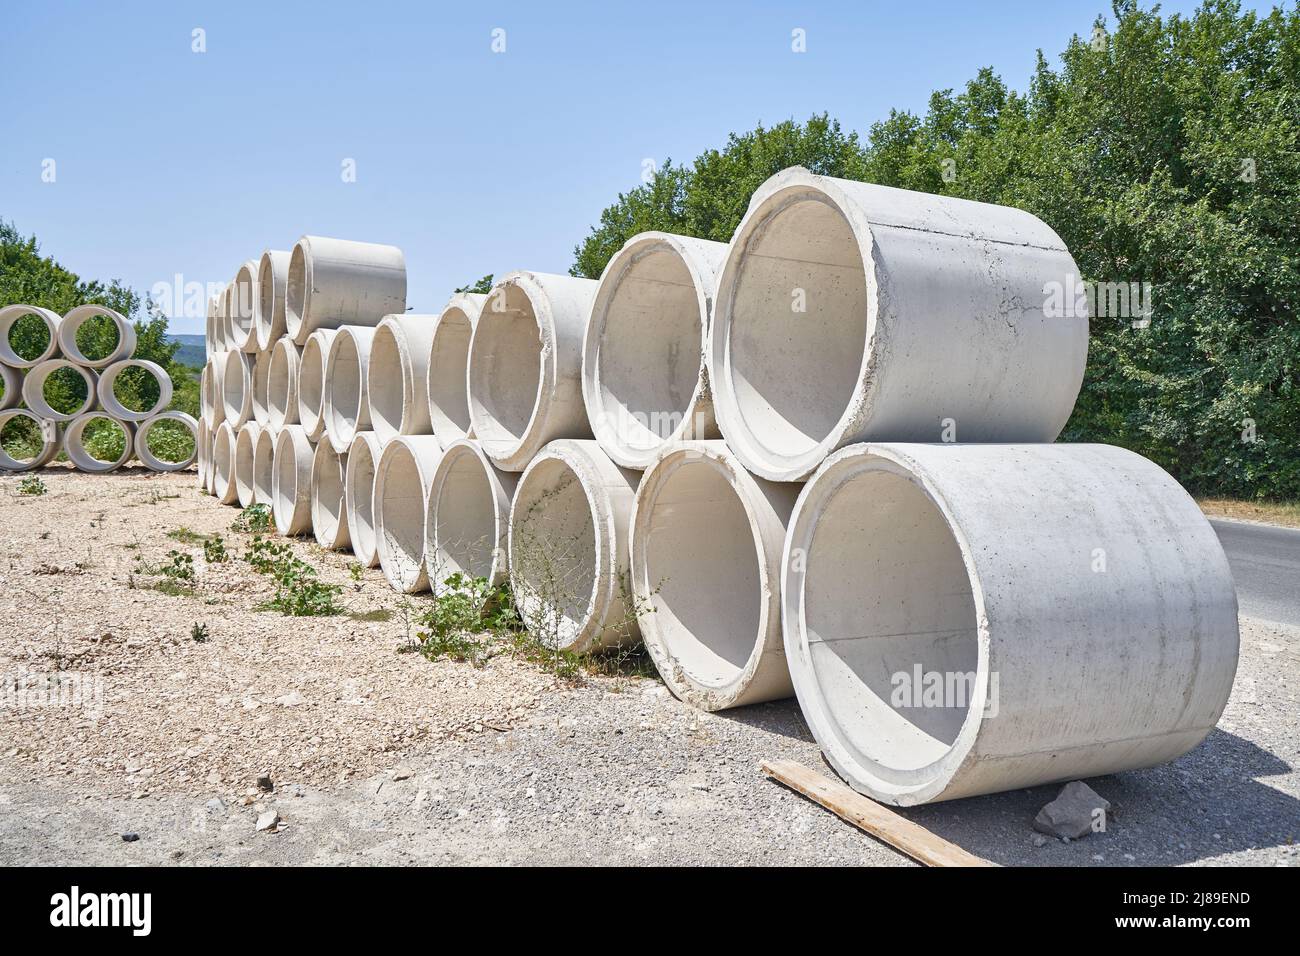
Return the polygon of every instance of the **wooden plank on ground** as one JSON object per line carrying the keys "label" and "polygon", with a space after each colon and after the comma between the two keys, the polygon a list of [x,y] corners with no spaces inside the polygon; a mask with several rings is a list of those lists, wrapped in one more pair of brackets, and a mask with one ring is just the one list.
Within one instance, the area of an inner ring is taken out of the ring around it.
{"label": "wooden plank on ground", "polygon": [[966,867],[997,865],[964,850],[910,820],[842,784],[793,760],[763,761],[762,769],[765,774],[835,813],[843,819],[920,862],[929,866]]}

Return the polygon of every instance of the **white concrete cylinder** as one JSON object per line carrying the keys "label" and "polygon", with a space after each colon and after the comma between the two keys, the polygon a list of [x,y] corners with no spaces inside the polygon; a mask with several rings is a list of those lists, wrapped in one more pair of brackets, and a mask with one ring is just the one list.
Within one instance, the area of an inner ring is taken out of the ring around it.
{"label": "white concrete cylinder", "polygon": [[15,406],[21,399],[21,392],[23,376],[20,370],[0,362],[0,387],[4,388],[0,398],[0,410],[4,410]]}
{"label": "white concrete cylinder", "polygon": [[332,339],[325,364],[323,414],[325,435],[337,454],[346,454],[358,431],[371,430],[371,418],[368,379],[369,358],[375,330],[369,327],[343,326]]}
{"label": "white concrete cylinder", "polygon": [[287,338],[281,338],[275,344],[271,352],[271,362],[268,374],[267,394],[268,424],[277,431],[286,425],[299,423],[299,378],[301,367],[301,350]]}
{"label": "white concrete cylinder", "polygon": [[531,272],[514,272],[496,283],[482,308],[471,339],[468,384],[471,425],[486,454],[503,470],[521,472],[546,443],[561,438],[591,438],[591,432],[581,394],[581,361],[582,339],[598,283],[593,280]]}
{"label": "white concrete cylinder", "polygon": [[267,353],[286,332],[285,321],[285,291],[290,255],[289,251],[267,250],[260,257],[257,274],[257,297],[254,303],[254,327],[258,350]]}
{"label": "white concrete cylinder", "polygon": [[251,411],[253,420],[264,427],[270,425],[269,391],[270,369],[272,357],[270,351],[263,350],[254,354],[251,372]]}
{"label": "white concrete cylinder", "polygon": [[441,450],[434,436],[397,436],[384,445],[375,468],[373,510],[376,545],[380,566],[392,587],[400,592],[413,593],[430,590],[424,554],[425,511],[433,475],[441,455]]}
{"label": "white concrete cylinder", "polygon": [[[59,347],[64,357],[75,363],[90,368],[99,369],[131,357],[134,353],[137,339],[134,324],[115,311],[104,306],[85,304],[74,308],[67,313],[59,324],[58,331]],[[118,339],[116,347],[107,355],[93,360],[83,355],[76,343],[76,333],[84,323],[98,317],[108,318],[116,328]]]}
{"label": "white concrete cylinder", "polygon": [[[62,423],[71,421],[95,407],[97,396],[98,375],[89,368],[65,358],[56,358],[44,361],[29,370],[22,384],[22,397],[27,406],[39,418]],[[59,412],[48,404],[44,391],[47,380],[56,371],[64,368],[72,369],[82,378],[86,386],[86,397],[78,408],[70,412]]]}
{"label": "white concrete cylinder", "polygon": [[220,295],[216,295],[208,299],[205,316],[205,361],[210,360],[212,356],[218,349],[217,332],[215,323],[220,301]]}
{"label": "white concrete cylinder", "polygon": [[[199,423],[189,415],[178,410],[167,410],[154,415],[139,424],[135,431],[134,444],[135,456],[149,469],[156,472],[175,472],[185,470],[199,458],[202,441]],[[170,461],[154,454],[149,446],[149,436],[154,428],[161,423],[172,421],[179,422],[190,432],[194,440],[194,452],[184,460]]]}
{"label": "white concrete cylinder", "polygon": [[223,421],[216,430],[214,436],[212,457],[213,463],[213,493],[222,504],[236,504],[238,497],[238,491],[235,479],[237,438],[239,434],[229,421]]}
{"label": "white concrete cylinder", "polygon": [[583,395],[593,434],[613,460],[624,467],[645,469],[665,446],[684,441],[719,438],[705,361],[716,279],[727,253],[727,244],[649,231],[631,238],[607,265],[601,277],[584,340]]}
{"label": "white concrete cylinder", "polygon": [[237,499],[240,506],[245,508],[256,502],[255,477],[255,461],[257,444],[263,428],[254,421],[249,421],[239,428],[236,437],[234,457],[234,481]]}
{"label": "white concrete cylinder", "polygon": [[228,352],[224,350],[215,350],[205,364],[200,382],[201,416],[207,425],[209,432],[215,435],[215,431],[225,416],[221,400],[221,388],[225,358]]}
{"label": "white concrete cylinder", "polygon": [[508,535],[511,500],[520,475],[497,469],[474,440],[460,439],[447,446],[433,475],[426,511],[424,553],[431,589],[436,595],[451,575],[461,574],[471,579],[483,578],[494,586],[508,581]]}
{"label": "white concrete cylinder", "polygon": [[211,466],[211,440],[209,431],[205,418],[199,417],[196,433],[196,484],[200,491],[207,493],[208,472]]}
{"label": "white concrete cylinder", "polygon": [[[58,356],[59,350],[59,329],[62,319],[57,313],[51,310],[22,304],[14,304],[0,308],[0,361],[15,368],[29,369]],[[45,324],[49,338],[45,349],[37,356],[25,359],[14,350],[10,340],[10,335],[15,324],[26,315],[35,316]]]}
{"label": "white concrete cylinder", "polygon": [[1160,467],[1124,449],[1101,445],[873,444],[848,447],[830,456],[804,489],[793,514],[783,562],[782,601],[787,660],[804,716],[832,766],[855,788],[885,803],[908,805],[1102,775],[1168,762],[1194,748],[1214,727],[1230,695],[1238,654],[1237,603],[1232,577],[1216,535],[1191,497]]}
{"label": "white concrete cylinder", "polygon": [[1022,210],[810,174],[798,166],[774,176],[759,188],[733,239],[719,282],[710,342],[709,370],[721,432],[745,466],[765,479],[788,481],[805,478],[833,449],[857,441],[1052,442],[1065,426],[1082,382],[1088,339],[1088,318],[1049,316],[1047,289],[1076,280],[1078,268],[1058,236],[1040,220]]}
{"label": "white concrete cylinder", "polygon": [[220,351],[235,351],[233,326],[234,296],[233,281],[226,284],[221,294],[216,315],[215,322]]}
{"label": "white concrete cylinder", "polygon": [[[67,424],[63,439],[63,450],[69,460],[78,470],[88,473],[109,473],[115,471],[128,461],[133,456],[134,425],[114,418],[101,411],[91,411],[77,417]],[[98,420],[110,422],[123,433],[123,449],[114,460],[102,460],[94,457],[84,445],[84,430],[91,422]]]}
{"label": "white concrete cylinder", "polygon": [[291,536],[303,534],[311,529],[311,474],[315,448],[301,425],[288,425],[276,435],[272,483],[272,510],[275,523],[280,535]]}
{"label": "white concrete cylinder", "polygon": [[325,427],[326,363],[331,346],[338,333],[333,329],[313,332],[302,350],[297,381],[298,407],[298,420],[313,443],[325,438]]}
{"label": "white concrete cylinder", "polygon": [[204,489],[205,493],[211,496],[216,496],[215,482],[216,470],[216,434],[214,429],[209,434],[207,450],[209,465],[207,471]]}
{"label": "white concrete cylinder", "polygon": [[[173,386],[170,376],[162,367],[151,361],[139,359],[126,359],[109,365],[101,374],[97,386],[97,394],[100,406],[112,417],[122,421],[141,422],[156,415],[166,408],[172,398]],[[114,390],[118,376],[127,368],[141,368],[153,377],[159,386],[159,396],[150,408],[143,410],[130,409],[117,399]]]}
{"label": "white concrete cylinder", "polygon": [[352,550],[358,562],[367,568],[377,567],[379,563],[374,514],[374,495],[375,473],[382,450],[381,444],[372,432],[359,432],[346,458],[345,481],[345,505]]}
{"label": "white concrete cylinder", "polygon": [[274,497],[275,446],[278,432],[268,426],[260,430],[254,448],[253,473],[253,500],[255,504],[261,504],[273,507]]}
{"label": "white concrete cylinder", "polygon": [[666,449],[645,473],[638,487],[631,522],[631,582],[642,638],[666,684],[678,698],[710,712],[788,697],[794,694],[785,659],[780,609],[780,570],[786,527],[801,486],[767,481],[750,475],[722,441],[688,442]]}
{"label": "white concrete cylinder", "polygon": [[371,343],[367,374],[371,427],[380,442],[385,443],[397,434],[432,434],[427,395],[427,385],[430,351],[438,316],[423,314],[387,315],[377,328]]}
{"label": "white concrete cylinder", "polygon": [[428,354],[427,393],[428,415],[433,432],[445,450],[453,442],[473,435],[467,388],[469,352],[473,331],[487,296],[469,293],[459,293],[453,296],[437,320]]}
{"label": "white concrete cylinder", "polygon": [[0,446],[0,470],[15,472],[23,472],[41,468],[56,457],[62,446],[62,439],[57,423],[49,419],[44,420],[28,409],[12,408],[0,411],[0,433],[8,422],[15,418],[25,418],[30,420],[40,429],[42,437],[42,449],[34,458],[26,460],[13,457]]}
{"label": "white concrete cylinder", "polygon": [[629,574],[629,522],[639,473],[615,465],[593,440],[560,439],[549,444],[532,461],[519,480],[512,502],[508,543],[509,571],[512,590],[522,621],[536,639],[549,646],[580,653],[634,643],[640,638],[633,598],[626,586]]}
{"label": "white concrete cylinder", "polygon": [[346,451],[342,454],[335,451],[329,442],[319,442],[315,450],[310,481],[312,527],[316,542],[328,550],[345,550],[350,544],[345,497],[346,471]]}
{"label": "white concrete cylinder", "polygon": [[299,345],[306,345],[308,337],[318,329],[331,329],[346,325],[375,327],[385,315],[406,313],[406,269],[402,251],[395,246],[303,235],[291,252],[286,285],[286,332]]}
{"label": "white concrete cylinder", "polygon": [[225,353],[222,369],[220,394],[224,418],[237,430],[252,418],[253,368],[254,356],[238,350]]}
{"label": "white concrete cylinder", "polygon": [[233,281],[231,323],[232,349],[249,354],[254,354],[260,350],[257,333],[257,311],[260,305],[258,282],[260,266],[258,260],[249,260],[242,264]]}

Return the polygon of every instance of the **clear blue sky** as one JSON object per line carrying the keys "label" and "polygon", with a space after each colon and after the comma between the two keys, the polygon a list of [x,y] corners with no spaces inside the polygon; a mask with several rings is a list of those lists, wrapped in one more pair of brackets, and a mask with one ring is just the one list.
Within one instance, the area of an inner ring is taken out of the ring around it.
{"label": "clear blue sky", "polygon": [[[180,272],[187,281],[222,282],[266,247],[287,248],[303,233],[394,243],[407,253],[410,305],[420,312],[438,311],[454,286],[517,268],[567,272],[574,248],[616,194],[637,185],[645,158],[688,160],[733,132],[825,111],[860,133],[895,107],[922,112],[932,89],[960,86],[988,64],[1013,88],[1024,90],[1038,47],[1054,62],[1072,34],[1090,35],[1095,15],[1110,12],[1109,0],[793,3],[765,2],[544,3],[230,2],[6,3],[0,33],[0,216],[40,240],[43,251],[86,278],[119,279],[142,292]],[[807,53],[790,51],[794,28],[806,30]],[[180,318],[172,331],[202,332],[202,320]],[[1195,3],[1165,0],[1162,12],[1192,12]],[[191,52],[194,28],[206,31],[206,53]],[[42,182],[42,162],[55,159],[56,182]],[[505,53],[492,52],[493,29],[505,30]],[[356,183],[342,182],[342,162],[356,162]]]}

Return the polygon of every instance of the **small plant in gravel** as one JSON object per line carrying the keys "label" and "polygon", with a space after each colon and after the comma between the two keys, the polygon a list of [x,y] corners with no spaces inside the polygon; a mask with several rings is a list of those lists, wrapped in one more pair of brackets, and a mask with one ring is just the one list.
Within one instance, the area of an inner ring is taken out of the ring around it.
{"label": "small plant in gravel", "polygon": [[272,514],[270,506],[263,503],[257,503],[244,508],[231,526],[232,532],[260,534],[269,531],[272,525]]}
{"label": "small plant in gravel", "polygon": [[507,587],[495,588],[484,577],[472,578],[459,572],[448,577],[427,609],[416,616],[415,620],[420,629],[416,635],[420,652],[432,661],[444,657],[481,666],[492,656],[493,639],[497,632],[507,630],[515,619]]}
{"label": "small plant in gravel", "polygon": [[205,560],[209,563],[223,563],[228,561],[228,553],[221,537],[218,535],[204,542],[204,554]]}
{"label": "small plant in gravel", "polygon": [[271,599],[258,606],[258,610],[277,610],[288,616],[328,616],[343,613],[345,609],[337,602],[343,587],[318,581],[316,568],[296,557],[288,544],[280,543],[255,535],[245,555],[245,560],[258,572],[272,577],[275,583],[275,591]]}
{"label": "small plant in gravel", "polygon": [[187,553],[180,552],[173,549],[168,552],[167,557],[170,560],[159,569],[159,573],[174,581],[192,583],[196,580],[192,556]]}
{"label": "small plant in gravel", "polygon": [[360,562],[354,561],[350,561],[347,566],[348,573],[355,584],[360,585],[364,569]]}
{"label": "small plant in gravel", "polygon": [[192,640],[197,643],[206,643],[209,638],[209,633],[207,625],[196,622],[192,626],[190,634]]}
{"label": "small plant in gravel", "polygon": [[47,488],[42,479],[36,476],[29,476],[24,478],[18,483],[17,490],[19,495],[24,496],[41,496],[47,493]]}
{"label": "small plant in gravel", "polygon": [[194,531],[186,526],[182,526],[166,533],[166,537],[185,545],[196,545],[203,544],[213,536]]}

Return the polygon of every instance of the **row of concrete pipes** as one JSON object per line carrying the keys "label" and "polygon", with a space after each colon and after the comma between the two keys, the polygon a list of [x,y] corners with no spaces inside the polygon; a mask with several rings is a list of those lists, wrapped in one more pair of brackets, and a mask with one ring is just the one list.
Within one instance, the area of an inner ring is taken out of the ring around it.
{"label": "row of concrete pipes", "polygon": [[597,280],[531,272],[504,275],[486,295],[456,294],[439,315],[407,315],[404,256],[397,248],[313,237],[242,268],[233,292],[212,306],[200,480],[225,502],[270,503],[282,534],[313,533],[326,548],[350,548],[403,592],[440,591],[454,574],[509,585],[524,622],[541,641],[580,653],[643,640],[670,690],[710,711],[795,696],[830,763],[857,790],[900,806],[1145,767],[1172,760],[1198,744],[1215,725],[1232,687],[1238,652],[1237,598],[1221,545],[1192,498],[1159,466],[1116,446],[1057,443],[1081,387],[1088,346],[1088,310],[1054,308],[1054,292],[1078,286],[1076,264],[1056,233],[1022,210],[817,176],[795,167],[761,185],[729,245],[654,232],[631,237]]}
{"label": "row of concrete pipes", "polygon": [[[198,423],[186,413],[168,409],[174,387],[168,372],[154,362],[133,357],[137,342],[134,325],[117,311],[95,304],[80,305],[61,316],[52,310],[23,304],[0,306],[0,437],[14,419],[27,419],[33,434],[39,432],[41,442],[33,455],[21,458],[0,441],[0,471],[23,472],[44,467],[62,451],[78,470],[95,473],[113,472],[134,457],[153,471],[180,471],[193,465],[197,451]],[[158,396],[148,408],[134,410],[119,400],[116,391],[119,376],[129,368],[139,368],[157,381]],[[178,460],[157,455],[149,442],[156,426],[165,421],[190,431],[195,453]],[[77,342],[77,332],[91,320],[109,320],[116,329],[116,346],[105,355],[94,359],[84,354]],[[120,455],[110,460],[99,459],[85,446],[86,428],[95,421],[106,421],[121,431],[123,439]],[[76,408],[54,408],[47,393],[53,377],[63,369],[78,375],[84,384],[84,396]],[[39,355],[22,356],[13,346],[11,332],[24,319],[45,325],[45,345]]]}

